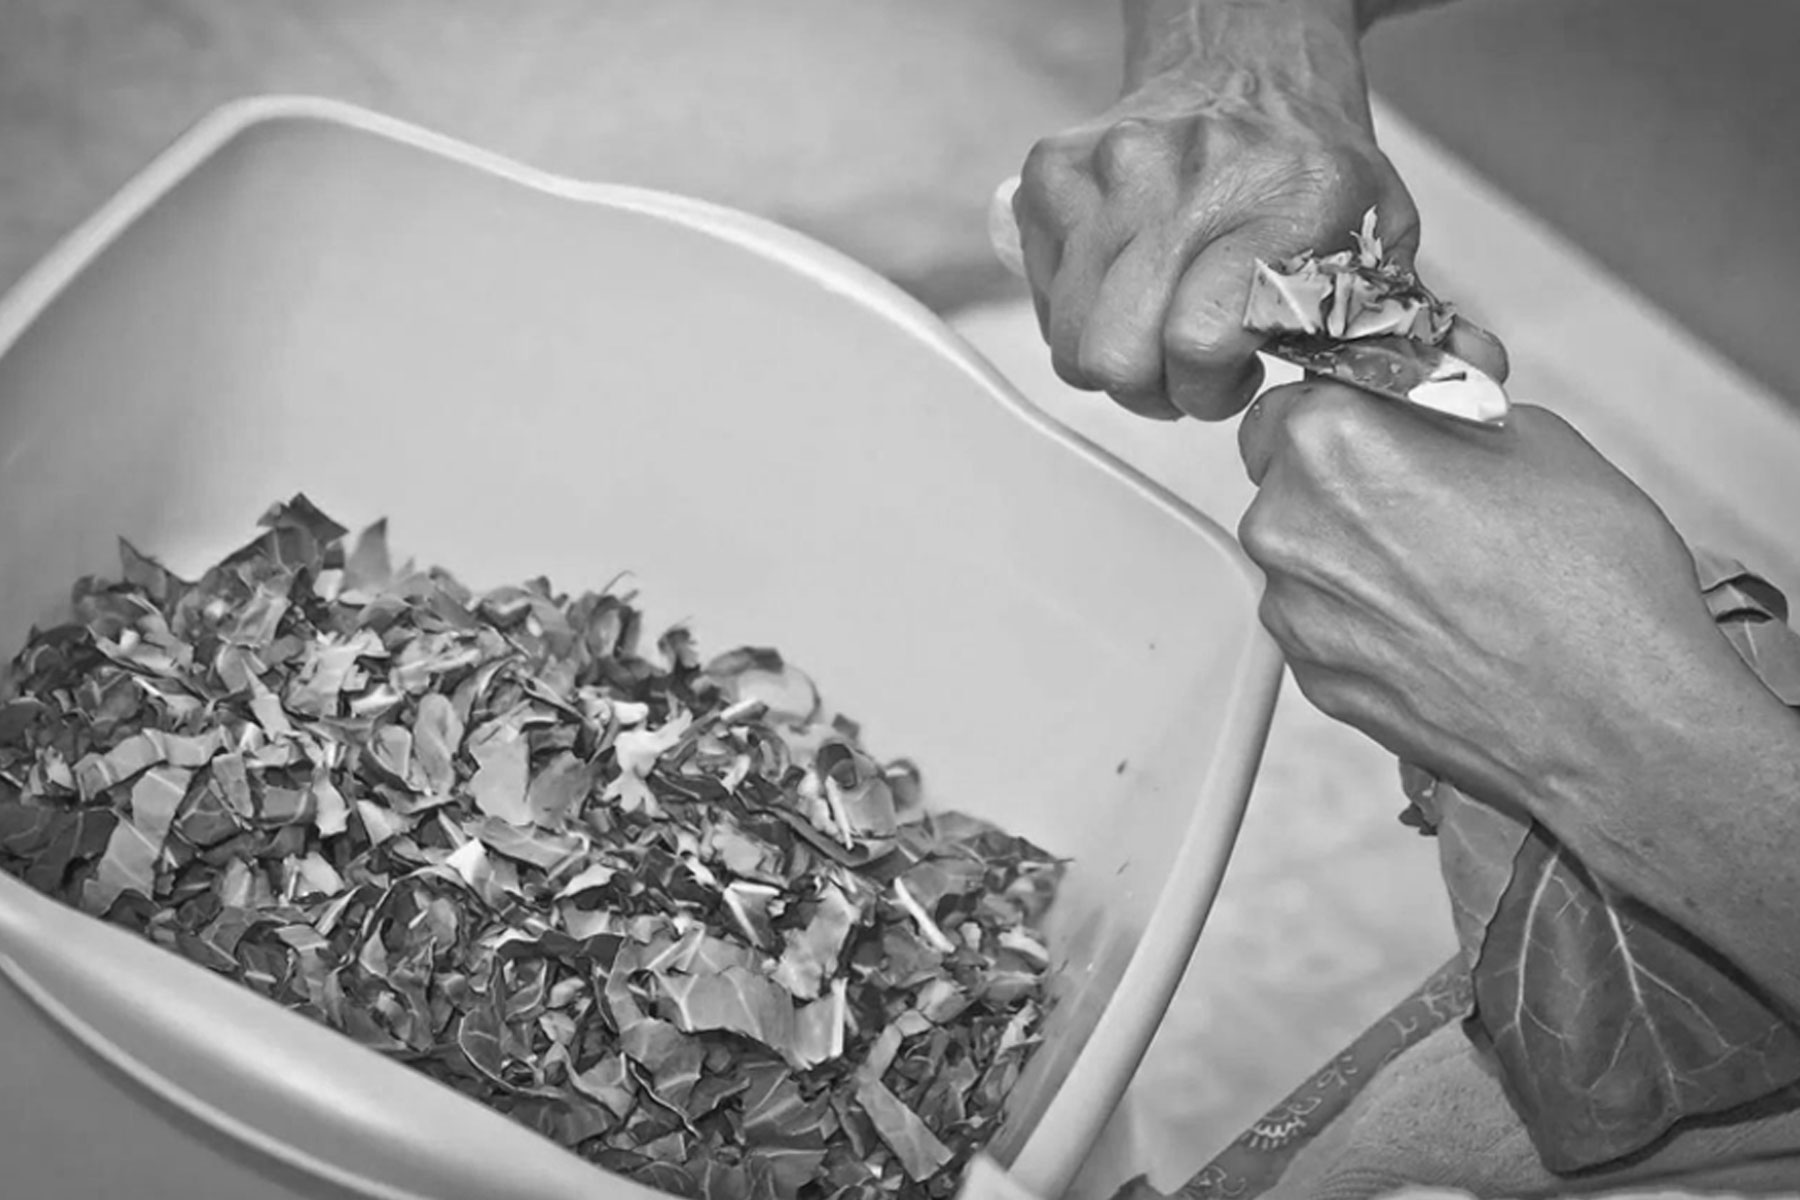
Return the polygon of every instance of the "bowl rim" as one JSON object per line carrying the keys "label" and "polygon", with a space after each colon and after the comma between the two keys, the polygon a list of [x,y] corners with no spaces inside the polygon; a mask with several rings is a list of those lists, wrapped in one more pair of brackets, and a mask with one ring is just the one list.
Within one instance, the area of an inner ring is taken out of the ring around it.
{"label": "bowl rim", "polygon": [[[225,102],[189,126],[0,296],[0,358],[6,354],[69,286],[136,222],[231,143],[263,126],[291,121],[329,126],[401,144],[571,202],[640,212],[726,240],[780,264],[893,324],[952,364],[1039,435],[1054,439],[1202,537],[1236,569],[1242,586],[1260,591],[1260,576],[1229,532],[1149,477],[1035,405],[940,316],[894,283],[847,255],[778,223],[719,204],[643,187],[577,179],[545,170],[357,104],[315,95],[266,93]],[[1164,890],[1118,985],[1065,1080],[1005,1169],[1019,1184],[1048,1199],[1070,1186],[1121,1100],[1187,967],[1222,880],[1262,756],[1284,670],[1280,650],[1257,622],[1231,668],[1233,697]],[[35,1004],[46,1017],[141,1083],[148,1068],[96,1029],[71,1030],[67,1011],[38,999]],[[174,1085],[154,1090],[217,1133],[245,1146],[247,1132],[217,1123],[207,1102]],[[0,973],[29,983],[17,964],[0,954]],[[246,1149],[269,1154],[268,1140],[254,1137]]]}

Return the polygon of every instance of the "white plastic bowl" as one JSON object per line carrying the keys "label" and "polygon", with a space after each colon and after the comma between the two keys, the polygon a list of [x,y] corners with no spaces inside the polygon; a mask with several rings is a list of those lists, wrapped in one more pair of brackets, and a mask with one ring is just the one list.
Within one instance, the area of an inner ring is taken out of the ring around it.
{"label": "white plastic bowl", "polygon": [[[1076,860],[1052,920],[1062,999],[994,1151],[1018,1182],[1048,1198],[1066,1189],[1124,1090],[1185,967],[1228,858],[1274,705],[1280,658],[1256,625],[1257,579],[1227,534],[1034,410],[930,313],[858,265],[806,239],[745,215],[665,195],[556,179],[371,113],[325,101],[263,98],[223,108],[170,149],[0,303],[0,647],[10,654],[34,622],[56,617],[76,575],[113,569],[118,535],[190,573],[240,543],[268,502],[301,491],[352,526],[386,514],[397,548],[484,586],[544,573],[573,590],[633,571],[653,621],[692,617],[703,645],[774,644],[812,673],[833,702],[862,720],[877,752],[917,758],[934,803],[984,814]],[[0,877],[0,1140],[8,1194],[240,1200],[290,1197],[576,1200],[649,1196],[474,1103],[166,952]]]}

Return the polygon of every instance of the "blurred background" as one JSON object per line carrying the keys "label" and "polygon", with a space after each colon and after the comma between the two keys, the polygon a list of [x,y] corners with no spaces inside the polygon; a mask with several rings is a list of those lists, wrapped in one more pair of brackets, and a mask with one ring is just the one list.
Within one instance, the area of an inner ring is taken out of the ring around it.
{"label": "blurred background", "polygon": [[[751,7],[698,0],[547,0],[502,5],[469,0],[133,0],[5,0],[0,9],[0,282],[7,282],[182,128],[220,101],[259,90],[319,92],[367,104],[563,173],[664,187],[772,215],[853,253],[942,308],[997,295],[1009,286],[986,252],[980,212],[994,181],[1014,172],[1032,140],[1104,106],[1114,95],[1119,61],[1116,5],[1108,0],[879,0],[766,0]],[[1800,367],[1782,349],[1800,257],[1791,199],[1800,189],[1800,143],[1779,133],[1800,104],[1800,76],[1785,68],[1800,37],[1800,12],[1783,0],[1462,0],[1379,28],[1368,44],[1373,85],[1404,115],[1770,385],[1800,395]]]}
{"label": "blurred background", "polygon": [[[1054,380],[1021,291],[991,258],[983,219],[989,195],[1038,138],[1103,109],[1116,92],[1120,37],[1116,4],[1097,0],[768,0],[754,5],[688,0],[310,0],[0,0],[0,286],[8,285],[172,138],[218,103],[252,93],[305,91],[355,101],[561,174],[663,188],[747,209],[807,232],[870,264],[949,318],[1039,403],[1127,457],[1229,526],[1247,497],[1228,429],[1143,426]],[[1422,205],[1430,280],[1510,343],[1520,396],[1563,409],[1667,506],[1683,528],[1795,587],[1800,558],[1786,532],[1800,506],[1800,442],[1787,397],[1800,397],[1800,364],[1787,352],[1800,275],[1800,147],[1783,122],[1800,108],[1800,78],[1787,61],[1800,41],[1800,6],[1773,0],[1466,0],[1377,31],[1368,49],[1386,143]],[[1431,846],[1395,821],[1402,804],[1392,762],[1285,696],[1239,854],[1188,981],[1139,1085],[1140,1156],[1160,1183],[1193,1169],[1445,959],[1454,945]]]}

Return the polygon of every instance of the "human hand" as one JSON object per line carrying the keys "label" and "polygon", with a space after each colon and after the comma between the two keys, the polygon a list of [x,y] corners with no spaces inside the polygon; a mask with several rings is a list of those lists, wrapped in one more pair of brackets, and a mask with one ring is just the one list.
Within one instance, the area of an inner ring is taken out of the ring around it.
{"label": "human hand", "polygon": [[1538,407],[1517,405],[1505,430],[1464,430],[1335,383],[1312,381],[1269,391],[1245,417],[1238,433],[1245,466],[1260,491],[1240,523],[1240,540],[1268,578],[1261,616],[1287,654],[1298,687],[1317,707],[1477,798],[1534,809],[1545,794],[1614,787],[1631,760],[1654,761],[1645,739],[1669,728],[1670,716],[1740,696],[1751,706],[1760,687],[1716,629],[1699,591],[1693,557],[1656,505],[1563,420]]}
{"label": "human hand", "polygon": [[1254,262],[1346,247],[1368,209],[1378,209],[1378,234],[1397,262],[1409,267],[1420,237],[1417,210],[1395,170],[1375,143],[1354,23],[1331,18],[1331,5],[1212,5],[1192,19],[1212,21],[1199,49],[1146,71],[1116,106],[1093,121],[1037,143],[1026,161],[1013,207],[1038,318],[1059,376],[1077,388],[1105,391],[1124,407],[1147,417],[1225,419],[1244,409],[1262,380],[1256,353],[1264,338],[1241,327]]}

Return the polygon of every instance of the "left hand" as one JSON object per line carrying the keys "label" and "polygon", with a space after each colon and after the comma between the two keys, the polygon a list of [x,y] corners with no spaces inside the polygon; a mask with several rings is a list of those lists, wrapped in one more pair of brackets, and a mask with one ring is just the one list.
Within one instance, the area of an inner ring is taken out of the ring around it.
{"label": "left hand", "polygon": [[1239,448],[1259,492],[1239,526],[1243,548],[1267,575],[1262,619],[1286,652],[1297,684],[1315,706],[1479,798],[1535,808],[1550,783],[1561,796],[1617,771],[1657,725],[1699,698],[1755,684],[1704,607],[1689,549],[1655,504],[1563,420],[1540,408],[1517,405],[1506,430],[1461,429],[1336,383],[1314,380],[1269,391],[1242,420]]}

